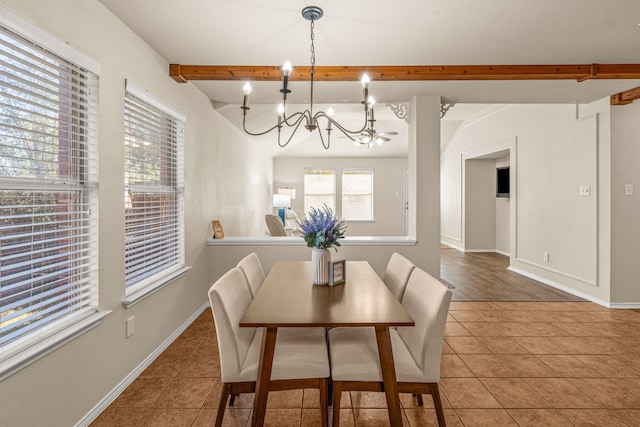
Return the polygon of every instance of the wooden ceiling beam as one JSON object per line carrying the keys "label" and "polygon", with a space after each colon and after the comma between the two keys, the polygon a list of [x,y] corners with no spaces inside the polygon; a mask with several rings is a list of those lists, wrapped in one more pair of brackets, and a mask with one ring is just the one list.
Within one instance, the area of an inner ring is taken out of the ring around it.
{"label": "wooden ceiling beam", "polygon": [[611,96],[611,105],[626,105],[631,103],[635,100],[640,98],[640,87],[636,87],[636,88],[625,91]]}
{"label": "wooden ceiling beam", "polygon": [[[314,80],[319,81],[359,81],[363,73],[367,72],[373,81],[427,81],[450,80],[546,80],[565,79],[581,81],[592,79],[640,79],[640,64],[572,64],[570,65],[437,65],[409,66],[316,66]],[[282,77],[281,66],[190,65],[170,64],[169,75],[179,83],[185,83],[191,80],[239,81],[243,80],[262,81],[280,81]],[[310,66],[297,66],[291,74],[290,81],[308,81],[310,77]]]}

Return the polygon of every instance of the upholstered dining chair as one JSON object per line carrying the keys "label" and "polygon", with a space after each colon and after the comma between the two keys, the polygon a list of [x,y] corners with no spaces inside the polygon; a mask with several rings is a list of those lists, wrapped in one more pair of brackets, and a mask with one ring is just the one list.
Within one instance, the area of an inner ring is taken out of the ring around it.
{"label": "upholstered dining chair", "polygon": [[[410,276],[402,303],[415,322],[415,327],[400,327],[390,330],[394,362],[399,393],[432,394],[439,426],[445,427],[445,419],[438,386],[440,374],[441,351],[444,339],[444,329],[452,292],[443,284],[420,268],[415,268]],[[346,328],[338,327],[329,331],[329,345],[333,387],[333,427],[339,427],[339,410],[342,391],[384,391],[383,381],[374,328]]]}
{"label": "upholstered dining chair", "polygon": [[281,219],[278,215],[272,214],[265,214],[265,220],[270,236],[287,236],[286,229],[285,231],[284,225]]}
{"label": "upholstered dining chair", "polygon": [[[212,309],[217,336],[221,367],[222,386],[215,427],[221,427],[228,399],[231,394],[251,393],[255,392],[262,337],[262,329],[240,327],[239,323],[252,299],[245,276],[239,268],[234,267],[213,284],[208,293]],[[324,328],[280,328],[277,335],[271,378],[267,388],[272,391],[306,388],[317,388],[320,392],[320,403],[322,411],[322,425],[327,427],[327,392],[330,372]]]}
{"label": "upholstered dining chair", "polygon": [[401,302],[410,276],[415,266],[413,263],[403,256],[398,253],[393,253],[387,265],[384,275],[382,279],[385,284],[398,300]]}
{"label": "upholstered dining chair", "polygon": [[260,259],[256,253],[251,253],[242,259],[237,265],[244,274],[247,280],[252,297],[255,297],[255,295],[265,279],[265,274]]}

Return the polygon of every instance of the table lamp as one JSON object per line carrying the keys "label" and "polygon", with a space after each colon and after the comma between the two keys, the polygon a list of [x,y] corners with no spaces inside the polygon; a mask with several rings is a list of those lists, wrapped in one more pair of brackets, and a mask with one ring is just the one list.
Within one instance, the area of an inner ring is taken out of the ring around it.
{"label": "table lamp", "polygon": [[286,194],[273,194],[273,207],[279,208],[278,213],[284,225],[285,223],[285,208],[289,208],[291,205],[291,196]]}

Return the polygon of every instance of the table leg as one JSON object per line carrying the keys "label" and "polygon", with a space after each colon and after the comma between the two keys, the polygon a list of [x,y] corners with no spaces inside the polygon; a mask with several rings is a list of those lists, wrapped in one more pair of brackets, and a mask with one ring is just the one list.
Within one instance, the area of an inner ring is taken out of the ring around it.
{"label": "table leg", "polygon": [[251,426],[256,427],[263,426],[265,417],[268,394],[269,384],[271,376],[276,341],[277,331],[277,327],[268,327],[263,330],[261,347],[261,351],[258,369],[254,401],[254,408]]}
{"label": "table leg", "polygon": [[380,360],[390,422],[390,427],[402,426],[402,419],[397,382],[391,343],[389,328],[384,326],[376,326],[375,329],[378,349]]}

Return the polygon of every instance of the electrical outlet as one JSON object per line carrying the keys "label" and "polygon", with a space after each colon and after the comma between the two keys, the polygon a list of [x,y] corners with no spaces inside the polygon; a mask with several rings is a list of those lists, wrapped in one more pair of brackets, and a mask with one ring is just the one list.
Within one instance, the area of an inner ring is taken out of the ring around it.
{"label": "electrical outlet", "polygon": [[590,186],[586,185],[582,185],[584,186],[580,186],[580,196],[589,196],[590,194]]}
{"label": "electrical outlet", "polygon": [[135,316],[132,316],[126,320],[126,338],[128,338],[132,336],[135,332]]}
{"label": "electrical outlet", "polygon": [[547,252],[543,252],[543,259],[545,262],[549,262],[549,253]]}

